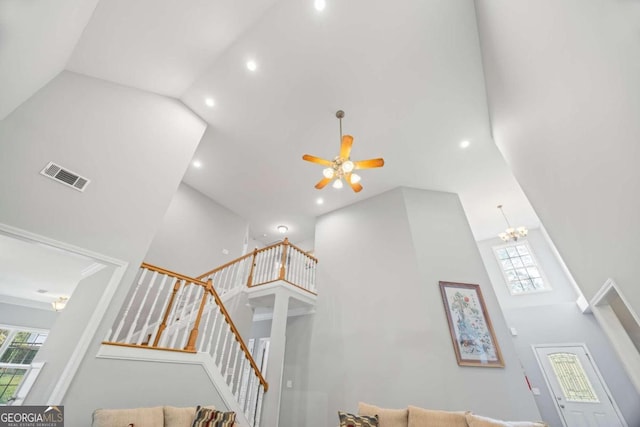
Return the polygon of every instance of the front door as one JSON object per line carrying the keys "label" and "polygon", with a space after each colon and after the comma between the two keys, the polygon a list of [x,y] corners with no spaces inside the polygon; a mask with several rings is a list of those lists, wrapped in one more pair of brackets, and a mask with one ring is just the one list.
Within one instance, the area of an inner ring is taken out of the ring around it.
{"label": "front door", "polygon": [[534,346],[534,350],[563,422],[566,427],[627,427],[626,423],[615,406],[609,392],[594,363],[583,345]]}

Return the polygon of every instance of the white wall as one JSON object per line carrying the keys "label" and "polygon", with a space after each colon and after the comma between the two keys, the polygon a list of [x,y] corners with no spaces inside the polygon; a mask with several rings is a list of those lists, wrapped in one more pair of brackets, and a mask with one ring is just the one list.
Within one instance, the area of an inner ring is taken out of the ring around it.
{"label": "white wall", "polygon": [[[409,189],[396,189],[320,217],[317,224],[315,246],[318,259],[318,300],[315,314],[290,318],[288,324],[284,379],[293,381],[293,389],[284,388],[281,406],[281,427],[306,426],[311,427],[337,424],[337,410],[355,411],[359,400],[387,407],[405,407],[410,404],[426,407],[454,410],[468,410],[505,419],[539,419],[540,415],[528,389],[494,294],[459,200],[455,194]],[[480,284],[505,358],[506,368],[461,367],[457,365],[438,284],[440,280]]]}
{"label": "white wall", "polygon": [[640,39],[640,3],[632,1],[582,0],[548,0],[531,2],[497,1],[476,1],[483,58],[494,138],[521,186],[586,297],[590,299],[609,277],[614,279],[636,312],[640,314],[640,265],[637,261],[640,227],[636,226],[640,203],[640,143]]}
{"label": "white wall", "polygon": [[[248,225],[246,220],[189,186],[181,183],[168,209],[145,257],[145,262],[194,277],[202,274],[241,256],[244,239]],[[229,254],[222,253],[225,248]]]}
{"label": "white wall", "polygon": [[[121,370],[126,373],[126,366],[117,361],[96,362],[94,357],[101,341],[111,326],[144,256],[187,167],[206,125],[179,101],[64,71],[35,95],[0,122],[0,178],[11,185],[0,186],[0,222],[60,241],[128,262],[129,266],[95,335],[64,403],[72,425],[88,424],[91,411],[107,404],[132,385],[105,380],[90,385],[100,391],[93,393],[74,392],[76,384],[88,384],[87,379]],[[51,160],[93,180],[83,194],[40,176],[39,171]],[[146,379],[156,394],[144,396],[128,392],[130,405],[151,400],[164,401],[181,392],[165,387],[163,366],[154,366]],[[91,305],[70,320],[78,327],[69,329],[64,338],[55,338],[53,331],[46,345],[62,356],[68,349],[64,346],[79,340],[79,333],[91,314]],[[50,382],[38,381],[32,390],[34,396],[44,396],[51,386]],[[53,362],[42,373],[58,379],[61,371],[53,372]],[[70,304],[82,304],[82,300],[74,296]],[[98,289],[104,289],[105,281]]]}
{"label": "white wall", "polygon": [[640,398],[633,385],[629,380],[620,361],[593,315],[582,313],[576,304],[577,294],[559,261],[553,253],[543,233],[539,229],[529,230],[527,241],[551,286],[551,291],[524,295],[511,295],[493,251],[493,246],[500,246],[504,243],[498,238],[477,242],[481,255],[503,312],[507,325],[516,329],[518,335],[512,338],[522,365],[533,387],[539,387],[541,394],[535,398],[543,419],[553,427],[562,425],[556,410],[554,401],[546,385],[532,349],[533,344],[547,344],[585,343],[590,351],[610,390],[629,426],[640,425],[640,408],[637,404]]}
{"label": "white wall", "polygon": [[47,310],[40,309],[18,305],[5,303],[0,302],[0,324],[5,325],[18,326],[42,329],[50,329],[55,322],[58,314],[53,309]]}

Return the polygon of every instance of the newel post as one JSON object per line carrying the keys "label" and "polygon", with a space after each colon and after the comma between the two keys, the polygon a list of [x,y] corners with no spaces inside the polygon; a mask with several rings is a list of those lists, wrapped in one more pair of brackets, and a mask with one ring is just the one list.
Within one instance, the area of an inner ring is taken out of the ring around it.
{"label": "newel post", "polygon": [[213,282],[210,277],[203,292],[202,298],[199,309],[193,328],[190,333],[187,345],[184,350],[196,352],[196,344],[199,330],[199,326],[204,308],[206,304],[207,297],[213,293]]}
{"label": "newel post", "polygon": [[283,242],[283,247],[279,277],[280,280],[284,280],[286,271],[285,270],[285,265],[287,257],[287,253],[289,244],[288,238],[285,237],[284,241]]}
{"label": "newel post", "polygon": [[247,287],[251,287],[252,286],[253,276],[254,270],[256,266],[256,260],[258,249],[254,248],[249,276],[247,282]]}
{"label": "newel post", "polygon": [[181,281],[182,280],[178,279],[175,284],[169,301],[163,317],[162,323],[159,327],[158,332],[153,343],[153,347],[157,347],[163,332],[166,329],[167,325],[168,318],[170,314],[175,297],[180,287]]}

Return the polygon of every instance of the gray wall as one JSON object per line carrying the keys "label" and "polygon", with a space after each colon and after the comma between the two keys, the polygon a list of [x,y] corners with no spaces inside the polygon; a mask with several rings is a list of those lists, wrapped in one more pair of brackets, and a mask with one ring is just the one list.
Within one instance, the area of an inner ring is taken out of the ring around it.
{"label": "gray wall", "polygon": [[640,5],[633,1],[579,0],[521,2],[506,0],[476,1],[479,28],[494,138],[517,179],[587,299],[591,299],[608,278],[613,278],[636,313],[640,313],[640,265],[637,261],[640,227],[636,226],[640,203],[640,143],[640,72],[640,23]]}
{"label": "gray wall", "polygon": [[[145,258],[146,262],[187,275],[197,276],[241,256],[243,242],[248,226],[247,221],[186,184],[181,183],[172,200]],[[228,250],[228,254],[223,253],[224,248]]]}
{"label": "gray wall", "polygon": [[553,427],[561,427],[561,423],[552,397],[546,385],[532,348],[536,344],[552,344],[585,343],[630,427],[640,424],[640,397],[628,378],[620,361],[593,315],[582,314],[575,302],[577,298],[577,293],[540,229],[530,230],[527,240],[536,258],[551,286],[551,291],[515,296],[510,294],[492,248],[504,244],[499,238],[477,242],[484,263],[503,311],[507,326],[516,328],[518,335],[512,338],[522,364],[532,386],[540,389],[541,394],[535,398],[543,419]]}
{"label": "gray wall", "polygon": [[[293,389],[284,388],[281,406],[281,427],[304,425],[311,427],[337,424],[337,410],[355,411],[359,400],[387,407],[405,407],[410,404],[431,408],[472,411],[504,419],[541,419],[534,401],[528,389],[499,307],[458,198],[455,194],[407,189],[397,189],[322,216],[317,222],[315,248],[320,262],[318,266],[318,300],[315,314],[290,318],[288,324],[284,379],[293,381]],[[505,358],[506,368],[459,367],[456,362],[438,284],[440,280],[480,284]]]}
{"label": "gray wall", "polygon": [[[87,425],[93,408],[109,406],[125,389],[128,406],[183,399],[196,403],[212,393],[184,395],[185,390],[177,390],[166,384],[166,366],[152,365],[142,368],[148,388],[155,391],[147,395],[129,392],[141,386],[138,374],[124,375],[131,368],[126,362],[94,359],[100,344],[107,333],[158,228],[207,125],[178,101],[69,72],[63,72],[35,95],[0,122],[0,178],[14,185],[0,187],[0,222],[127,262],[129,266],[103,318],[67,395],[62,401],[70,418],[69,425]],[[72,350],[68,347],[77,341],[95,306],[96,296],[85,295],[84,303],[94,303],[76,311],[72,306],[83,305],[83,299],[74,294],[67,309],[62,312],[46,344],[50,357],[39,381],[35,385],[29,398],[32,403],[41,403],[61,373],[62,359]],[[93,179],[83,194],[40,176],[39,171],[51,160]],[[104,276],[102,282],[94,284],[99,294],[108,283]],[[63,333],[55,331],[66,323],[71,326]]]}
{"label": "gray wall", "polygon": [[41,309],[5,303],[0,303],[0,324],[15,326],[19,326],[43,329],[50,329],[56,321],[58,313],[52,309],[48,310]]}

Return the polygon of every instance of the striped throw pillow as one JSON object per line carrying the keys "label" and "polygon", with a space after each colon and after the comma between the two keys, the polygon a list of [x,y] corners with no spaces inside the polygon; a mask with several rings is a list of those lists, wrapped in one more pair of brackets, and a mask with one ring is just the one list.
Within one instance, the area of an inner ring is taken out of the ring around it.
{"label": "striped throw pillow", "polygon": [[340,422],[340,427],[378,427],[378,415],[370,416],[360,416],[343,412],[338,410],[338,414]]}
{"label": "striped throw pillow", "polygon": [[236,416],[235,412],[223,412],[208,408],[198,406],[192,427],[231,427],[234,425]]}

